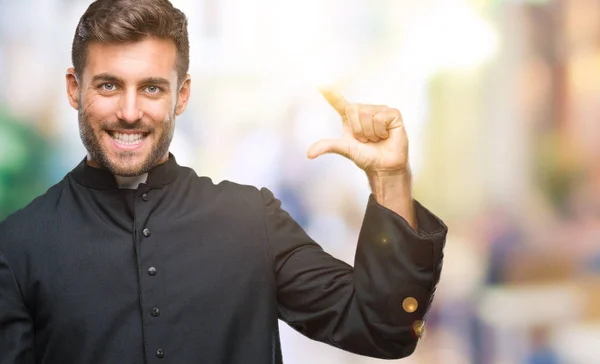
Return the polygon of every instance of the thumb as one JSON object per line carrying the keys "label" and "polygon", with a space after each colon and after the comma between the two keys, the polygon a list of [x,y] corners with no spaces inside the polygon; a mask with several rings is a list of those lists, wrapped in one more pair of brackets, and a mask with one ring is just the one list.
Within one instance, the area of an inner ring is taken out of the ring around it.
{"label": "thumb", "polygon": [[341,155],[347,157],[349,156],[349,145],[344,141],[340,139],[322,139],[313,144],[308,150],[307,154],[308,158],[313,159],[318,157],[323,154],[330,153],[340,154]]}

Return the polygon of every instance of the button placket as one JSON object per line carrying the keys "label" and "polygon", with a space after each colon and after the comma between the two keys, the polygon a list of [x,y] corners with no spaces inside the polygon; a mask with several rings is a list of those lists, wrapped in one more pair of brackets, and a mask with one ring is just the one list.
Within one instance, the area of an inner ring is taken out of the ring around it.
{"label": "button placket", "polygon": [[150,228],[152,224],[151,218],[150,197],[157,197],[149,194],[154,192],[148,190],[137,192],[135,208],[137,231],[137,238],[140,257],[141,259],[139,268],[144,269],[145,268],[148,275],[140,281],[142,293],[140,300],[142,304],[143,321],[145,341],[145,349],[149,351],[148,354],[152,356],[152,349],[159,360],[165,357],[164,343],[164,322],[159,318],[163,314],[158,307],[162,307],[161,282],[162,280],[157,277],[157,268],[152,264],[158,264],[157,245],[159,243],[154,237]]}

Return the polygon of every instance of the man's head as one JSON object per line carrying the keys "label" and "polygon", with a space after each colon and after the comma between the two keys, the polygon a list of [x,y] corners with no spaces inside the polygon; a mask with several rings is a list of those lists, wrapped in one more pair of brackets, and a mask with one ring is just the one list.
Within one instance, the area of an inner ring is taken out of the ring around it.
{"label": "man's head", "polygon": [[124,176],[135,176],[146,172],[157,164],[166,160],[175,125],[175,117],[184,111],[190,94],[190,80],[187,74],[189,65],[189,44],[187,32],[187,20],[182,12],[172,6],[168,0],[98,0],[91,4],[80,20],[73,40],[72,51],[73,67],[66,72],[67,91],[71,105],[78,110],[80,133],[93,165],[106,168],[114,174]]}

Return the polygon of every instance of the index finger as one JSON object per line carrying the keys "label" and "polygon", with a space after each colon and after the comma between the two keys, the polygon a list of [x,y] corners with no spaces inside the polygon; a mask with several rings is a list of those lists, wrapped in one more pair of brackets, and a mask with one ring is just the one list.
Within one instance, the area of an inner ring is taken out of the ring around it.
{"label": "index finger", "polygon": [[346,107],[349,103],[340,93],[334,90],[328,89],[320,89],[320,92],[327,101],[341,116],[345,116],[346,112]]}

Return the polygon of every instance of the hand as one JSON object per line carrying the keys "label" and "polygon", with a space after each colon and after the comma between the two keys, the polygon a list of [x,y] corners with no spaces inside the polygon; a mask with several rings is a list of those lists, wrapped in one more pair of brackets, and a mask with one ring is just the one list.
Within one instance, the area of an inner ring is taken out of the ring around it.
{"label": "hand", "polygon": [[342,136],[337,139],[324,139],[317,142],[310,147],[307,154],[309,158],[313,159],[325,153],[334,153],[339,154],[351,160],[360,168],[369,173],[404,173],[408,168],[408,139],[399,110],[385,106],[350,103],[339,93],[329,90],[321,90],[322,94],[331,106],[340,114],[343,124]]}

